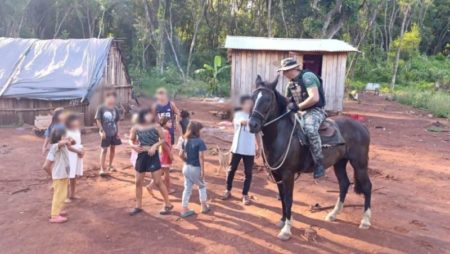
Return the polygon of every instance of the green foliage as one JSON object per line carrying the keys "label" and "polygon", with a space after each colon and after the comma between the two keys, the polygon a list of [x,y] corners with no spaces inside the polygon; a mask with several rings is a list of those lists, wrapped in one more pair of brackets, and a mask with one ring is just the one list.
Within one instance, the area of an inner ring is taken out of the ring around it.
{"label": "green foliage", "polygon": [[423,90],[412,88],[403,88],[398,90],[394,92],[395,99],[401,103],[414,106],[414,107],[428,110],[438,117],[443,117],[450,118],[450,94],[445,92],[437,91]]}
{"label": "green foliage", "polygon": [[402,59],[408,59],[414,55],[416,55],[420,52],[418,51],[421,39],[421,36],[419,28],[417,24],[413,24],[410,31],[408,31],[404,33],[402,42],[400,46],[400,42],[401,38],[398,38],[393,41],[390,50],[389,57],[394,58],[397,50],[399,46],[401,47],[401,55],[400,55]]}
{"label": "green foliage", "polygon": [[226,72],[230,70],[230,65],[223,65],[222,62],[222,57],[218,55],[217,54],[214,58],[213,64],[212,66],[208,64],[204,64],[202,68],[195,70],[195,74],[202,80],[209,84],[209,93],[213,95],[219,95],[220,85],[221,80],[219,79],[221,74]]}
{"label": "green foliage", "polygon": [[229,82],[219,82],[216,94],[211,94],[210,89],[210,84],[207,83],[201,80],[190,80],[184,81],[177,70],[175,66],[168,66],[164,71],[162,75],[158,68],[152,68],[148,71],[144,71],[139,68],[134,68],[130,70],[130,74],[134,82],[134,90],[139,95],[153,96],[156,90],[160,87],[165,87],[170,95],[173,97],[178,96],[191,96],[200,97],[216,95],[225,96],[229,95]]}

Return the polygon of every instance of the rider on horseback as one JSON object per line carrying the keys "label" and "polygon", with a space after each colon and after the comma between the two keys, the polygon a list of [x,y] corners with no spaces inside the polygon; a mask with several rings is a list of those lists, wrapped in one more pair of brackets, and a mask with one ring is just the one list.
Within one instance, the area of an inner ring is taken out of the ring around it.
{"label": "rider on horseback", "polygon": [[311,152],[314,162],[314,179],[322,178],[325,174],[325,170],[323,164],[322,143],[318,132],[321,124],[326,119],[326,114],[324,109],[325,103],[325,98],[323,89],[321,79],[312,72],[307,70],[302,70],[296,60],[292,58],[286,58],[281,61],[281,66],[277,71],[282,71],[284,76],[290,80],[286,90],[286,96],[289,100],[288,108],[293,111],[301,114],[304,120],[303,127],[304,134],[308,137]]}

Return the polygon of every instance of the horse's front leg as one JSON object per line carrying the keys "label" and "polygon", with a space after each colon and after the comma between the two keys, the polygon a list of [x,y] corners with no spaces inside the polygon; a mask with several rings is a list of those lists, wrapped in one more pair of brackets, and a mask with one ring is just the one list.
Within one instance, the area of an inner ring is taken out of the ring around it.
{"label": "horse's front leg", "polygon": [[282,198],[284,201],[284,208],[285,222],[283,227],[279,233],[278,238],[282,240],[288,240],[290,239],[292,235],[291,231],[292,223],[292,218],[291,213],[293,201],[294,176],[294,174],[289,172],[287,172],[283,177],[282,186],[284,194]]}
{"label": "horse's front leg", "polygon": [[284,195],[284,191],[282,182],[278,182],[280,183],[277,183],[277,186],[282,207],[282,216],[280,220],[277,224],[277,225],[280,229],[284,227],[286,218],[285,207]]}

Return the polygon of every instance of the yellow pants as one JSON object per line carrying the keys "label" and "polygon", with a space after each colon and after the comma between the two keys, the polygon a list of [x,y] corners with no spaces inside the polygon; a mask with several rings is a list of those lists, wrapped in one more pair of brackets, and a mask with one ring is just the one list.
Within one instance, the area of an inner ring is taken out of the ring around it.
{"label": "yellow pants", "polygon": [[51,212],[51,216],[58,216],[60,213],[64,206],[64,202],[67,197],[69,181],[69,179],[54,179],[53,182],[53,195]]}

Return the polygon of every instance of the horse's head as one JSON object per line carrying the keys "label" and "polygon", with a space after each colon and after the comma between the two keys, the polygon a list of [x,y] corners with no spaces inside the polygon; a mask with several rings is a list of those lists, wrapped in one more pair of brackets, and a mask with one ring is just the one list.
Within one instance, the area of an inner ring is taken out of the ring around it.
{"label": "horse's head", "polygon": [[253,133],[259,132],[267,121],[276,113],[276,96],[276,88],[278,81],[278,75],[273,82],[269,82],[263,81],[259,75],[258,75],[256,79],[256,88],[253,92],[252,97],[254,101],[254,105],[252,113],[250,117],[249,124],[250,131]]}

